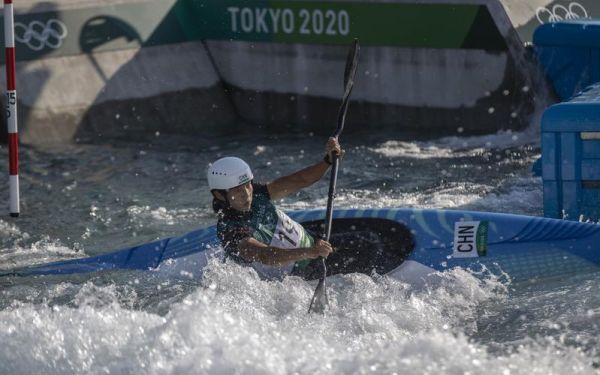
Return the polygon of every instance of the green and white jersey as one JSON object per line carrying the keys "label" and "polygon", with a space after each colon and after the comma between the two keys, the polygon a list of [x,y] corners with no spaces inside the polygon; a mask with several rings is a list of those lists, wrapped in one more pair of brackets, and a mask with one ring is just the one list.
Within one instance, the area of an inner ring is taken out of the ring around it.
{"label": "green and white jersey", "polygon": [[250,211],[242,213],[232,210],[226,210],[217,223],[217,235],[228,256],[243,262],[237,255],[239,242],[245,238],[252,237],[266,245],[286,249],[304,248],[313,246],[315,240],[304,228],[275,206],[271,200],[266,185],[253,184],[253,198]]}

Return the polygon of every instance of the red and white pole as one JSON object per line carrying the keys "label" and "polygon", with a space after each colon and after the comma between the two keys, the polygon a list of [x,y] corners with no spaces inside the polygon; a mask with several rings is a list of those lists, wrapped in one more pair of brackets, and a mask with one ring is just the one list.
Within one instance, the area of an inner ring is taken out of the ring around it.
{"label": "red and white pole", "polygon": [[14,21],[13,0],[4,0],[4,23],[5,45],[6,56],[7,104],[6,112],[7,120],[9,155],[9,203],[10,215],[14,217],[19,216],[20,209],[19,196],[18,155],[18,146],[17,107],[16,78],[16,64],[14,34]]}

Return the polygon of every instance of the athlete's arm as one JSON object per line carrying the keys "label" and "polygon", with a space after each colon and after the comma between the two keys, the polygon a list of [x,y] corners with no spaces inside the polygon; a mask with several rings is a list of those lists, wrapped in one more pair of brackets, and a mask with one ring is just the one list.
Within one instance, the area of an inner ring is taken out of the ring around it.
{"label": "athlete's arm", "polygon": [[333,250],[331,246],[328,242],[321,240],[317,240],[313,246],[309,248],[286,249],[265,245],[252,237],[248,237],[239,242],[238,248],[238,256],[249,262],[259,262],[267,265],[282,266],[292,262],[308,259],[313,259],[320,256],[327,257]]}
{"label": "athlete's arm", "polygon": [[[280,199],[295,193],[300,190],[313,184],[321,179],[329,167],[328,163],[323,160],[313,165],[305,168],[290,175],[279,178],[267,185],[270,197],[275,200]],[[343,155],[343,152],[336,138],[329,138],[329,139],[326,145],[326,154],[330,155],[330,161],[331,159],[331,154],[335,152],[339,155]]]}

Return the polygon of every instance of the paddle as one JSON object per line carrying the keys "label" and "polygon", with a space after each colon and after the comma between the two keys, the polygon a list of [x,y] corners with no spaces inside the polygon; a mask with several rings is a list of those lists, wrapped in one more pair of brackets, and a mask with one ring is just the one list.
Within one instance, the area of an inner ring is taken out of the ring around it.
{"label": "paddle", "polygon": [[[349,101],[350,94],[352,90],[357,67],[360,47],[357,39],[354,39],[352,46],[347,57],[344,76],[344,92],[341,105],[338,112],[337,127],[332,137],[337,138],[342,133]],[[329,189],[325,223],[326,223],[325,233],[323,237],[328,242],[331,234],[333,203],[337,179],[338,167],[338,155],[334,153],[332,156],[332,166]],[[321,258],[322,262],[322,275],[316,288],[310,304],[308,312],[314,312],[323,313],[328,304],[328,300],[325,283],[326,275],[326,269],[325,258]]]}

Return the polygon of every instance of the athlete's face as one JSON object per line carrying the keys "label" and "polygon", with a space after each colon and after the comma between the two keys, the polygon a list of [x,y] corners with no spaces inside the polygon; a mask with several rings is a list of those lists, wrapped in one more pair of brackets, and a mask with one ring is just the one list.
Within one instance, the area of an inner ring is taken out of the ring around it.
{"label": "athlete's face", "polygon": [[249,181],[248,183],[238,186],[227,191],[227,198],[230,205],[233,209],[240,211],[248,211],[251,209],[253,189],[252,185]]}

